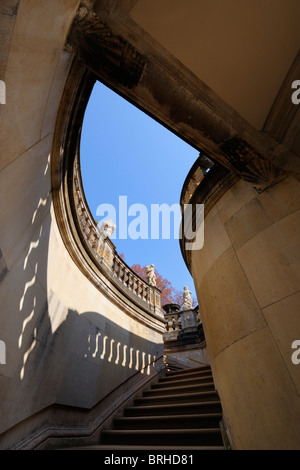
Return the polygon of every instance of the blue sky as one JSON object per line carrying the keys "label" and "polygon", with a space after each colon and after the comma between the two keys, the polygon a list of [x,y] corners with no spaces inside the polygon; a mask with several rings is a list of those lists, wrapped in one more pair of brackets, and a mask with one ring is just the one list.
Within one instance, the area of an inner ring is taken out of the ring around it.
{"label": "blue sky", "polygon": [[[175,238],[173,218],[171,221],[170,239],[163,239],[161,231],[159,239],[151,239],[150,218],[153,204],[179,204],[181,190],[188,171],[198,156],[198,152],[160,124],[99,82],[96,81],[84,118],[81,140],[81,167],[84,190],[92,214],[97,221],[104,218],[96,215],[98,206],[102,204],[112,204],[116,210],[118,227],[120,196],[126,196],[128,209],[133,204],[142,204],[147,209],[149,216],[148,239],[120,239],[117,226],[114,242],[119,253],[124,253],[126,263],[130,266],[137,263],[144,265],[154,264],[159,273],[170,281],[175,288],[181,291],[186,284],[195,296],[194,284],[181,255],[179,240]],[[127,215],[128,224],[137,219],[138,213],[134,216]]]}

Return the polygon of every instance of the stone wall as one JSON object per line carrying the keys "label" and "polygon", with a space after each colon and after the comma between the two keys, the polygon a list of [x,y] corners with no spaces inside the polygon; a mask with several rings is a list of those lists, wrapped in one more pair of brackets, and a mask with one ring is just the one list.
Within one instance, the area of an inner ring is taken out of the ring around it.
{"label": "stone wall", "polygon": [[[1,267],[0,286],[1,309],[0,324],[0,338],[6,345],[6,363],[0,365],[0,448],[16,447],[34,431],[28,426],[28,417],[34,421],[34,430],[50,424],[39,422],[39,413],[53,405],[65,405],[87,410],[97,405],[114,390],[128,388],[131,378],[135,384],[144,377],[153,373],[163,352],[163,323],[156,319],[144,321],[141,314],[138,319],[107,297],[100,288],[90,282],[75,263],[66,248],[66,243],[62,238],[53,204],[52,186],[53,168],[52,144],[58,109],[73,57],[65,47],[67,35],[80,1],[76,0],[65,1],[6,1],[1,8],[3,15],[2,29],[7,47],[1,57],[1,79],[5,81],[7,93],[6,104],[1,105],[1,151],[0,184],[1,197],[0,230]],[[130,311],[132,301],[128,297],[127,302]],[[118,393],[115,399],[120,403]],[[65,424],[69,420],[65,414]]]}
{"label": "stone wall", "polygon": [[300,365],[293,364],[291,357],[293,352],[292,343],[300,338],[299,318],[300,284],[299,258],[300,220],[300,182],[290,176],[259,195],[251,185],[240,179],[214,204],[205,217],[204,249],[191,251],[191,267],[198,298],[201,302],[203,324],[215,380],[221,399],[225,417],[232,442],[237,449],[298,449],[300,445]]}

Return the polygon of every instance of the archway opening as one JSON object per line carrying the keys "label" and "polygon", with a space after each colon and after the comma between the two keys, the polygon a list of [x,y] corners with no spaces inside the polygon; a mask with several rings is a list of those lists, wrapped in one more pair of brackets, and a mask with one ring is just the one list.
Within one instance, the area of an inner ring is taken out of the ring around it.
{"label": "archway opening", "polygon": [[195,295],[193,280],[185,264],[180,251],[179,239],[180,235],[180,195],[186,175],[198,156],[199,152],[138,108],[98,81],[96,81],[86,109],[82,128],[80,150],[81,176],[86,199],[94,219],[99,223],[110,217],[117,226],[112,239],[120,255],[124,256],[125,262],[131,267],[137,264],[143,266],[153,264],[161,276],[169,281],[176,292],[183,292],[184,286],[188,285]]}

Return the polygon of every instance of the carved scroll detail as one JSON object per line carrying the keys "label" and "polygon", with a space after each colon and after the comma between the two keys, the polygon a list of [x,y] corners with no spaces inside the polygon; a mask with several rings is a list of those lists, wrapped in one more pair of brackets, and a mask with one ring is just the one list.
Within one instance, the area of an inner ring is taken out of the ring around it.
{"label": "carved scroll detail", "polygon": [[68,40],[68,44],[92,72],[103,79],[126,87],[131,88],[137,85],[143,73],[146,63],[145,57],[128,42],[115,32],[93,12],[85,9],[81,7],[73,24]]}
{"label": "carved scroll detail", "polygon": [[245,180],[253,184],[255,188],[259,193],[266,189],[285,176],[285,173],[280,170],[267,160],[262,157],[255,149],[242,139],[234,137],[221,146],[222,151],[226,154],[228,160],[235,168],[238,174]]}

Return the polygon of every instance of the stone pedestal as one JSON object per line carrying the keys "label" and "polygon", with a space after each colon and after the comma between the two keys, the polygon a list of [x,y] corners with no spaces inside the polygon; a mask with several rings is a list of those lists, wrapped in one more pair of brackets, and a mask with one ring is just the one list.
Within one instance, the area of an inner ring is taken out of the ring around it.
{"label": "stone pedestal", "polygon": [[115,245],[114,245],[109,238],[104,239],[100,237],[97,249],[97,253],[101,262],[104,262],[111,270],[113,266],[114,257],[115,253]]}
{"label": "stone pedestal", "polygon": [[193,309],[188,309],[190,310],[185,310],[181,311],[181,320],[182,330],[187,331],[195,330],[197,327],[197,322],[195,313]]}

